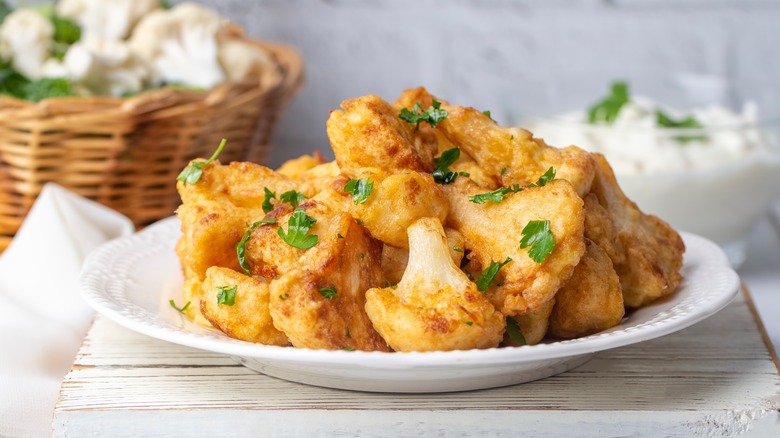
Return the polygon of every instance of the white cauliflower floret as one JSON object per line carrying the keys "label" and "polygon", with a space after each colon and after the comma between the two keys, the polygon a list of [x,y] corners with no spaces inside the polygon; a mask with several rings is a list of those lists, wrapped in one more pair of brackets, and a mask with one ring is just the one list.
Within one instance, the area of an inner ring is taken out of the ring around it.
{"label": "white cauliflower floret", "polygon": [[18,9],[6,16],[0,29],[0,55],[6,59],[10,59],[13,67],[23,75],[34,80],[43,77],[43,65],[49,56],[53,40],[54,29],[51,21],[32,9]]}
{"label": "white cauliflower floret", "polygon": [[130,48],[141,57],[152,69],[152,80],[153,84],[170,83],[186,84],[193,87],[210,88],[224,81],[226,76],[219,62],[217,36],[224,23],[220,16],[208,8],[192,3],[182,3],[167,11],[160,10],[154,11],[144,17],[135,28],[129,41]]}
{"label": "white cauliflower floret", "polygon": [[410,253],[407,267],[401,280],[396,286],[370,289],[366,292],[366,311],[374,327],[395,351],[446,351],[496,347],[502,339],[505,327],[505,318],[453,262],[442,225],[437,218],[422,218],[408,228]]}
{"label": "white cauliflower floret", "polygon": [[266,72],[276,72],[276,64],[270,54],[258,46],[242,39],[228,39],[219,42],[218,54],[219,60],[227,76],[228,80],[233,81],[240,81],[248,79],[258,79]]}
{"label": "white cauliflower floret", "polygon": [[148,75],[148,71],[126,44],[122,41],[96,38],[86,38],[75,43],[68,49],[62,63],[52,60],[47,61],[44,69],[45,75],[64,77],[81,84],[88,89],[90,93],[97,95],[104,95],[121,96],[126,93],[134,93],[142,90]]}
{"label": "white cauliflower floret", "polygon": [[118,40],[126,38],[137,23],[143,16],[152,11],[160,8],[160,0],[61,0],[56,3],[57,14],[62,17],[67,18],[77,23],[81,28],[83,37],[92,37]]}

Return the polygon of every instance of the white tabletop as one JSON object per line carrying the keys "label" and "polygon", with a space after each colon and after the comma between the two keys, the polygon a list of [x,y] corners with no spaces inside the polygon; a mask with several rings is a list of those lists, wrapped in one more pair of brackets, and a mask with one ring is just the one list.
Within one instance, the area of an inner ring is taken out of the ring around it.
{"label": "white tabletop", "polygon": [[[751,237],[745,262],[738,272],[742,280],[748,287],[758,312],[776,352],[780,351],[780,320],[778,312],[780,308],[780,240],[778,236],[780,229],[780,220],[772,221],[774,217],[765,219],[761,222]],[[775,216],[780,218],[780,203],[775,206]]]}

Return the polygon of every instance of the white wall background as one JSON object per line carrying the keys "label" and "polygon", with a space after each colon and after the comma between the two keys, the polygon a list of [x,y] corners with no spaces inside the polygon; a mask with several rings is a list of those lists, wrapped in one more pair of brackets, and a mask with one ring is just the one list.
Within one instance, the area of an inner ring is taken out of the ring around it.
{"label": "white wall background", "polygon": [[490,110],[501,124],[521,124],[522,114],[550,113],[585,106],[601,96],[611,79],[628,79],[634,91],[678,106],[704,99],[737,106],[745,99],[757,100],[767,118],[780,115],[780,0],[762,0],[350,0],[201,0],[245,27],[250,36],[289,43],[299,48],[306,61],[306,84],[286,112],[276,134],[270,165],[315,149],[328,150],[325,126],[329,110],[336,108],[342,100],[370,93],[392,100],[405,88],[421,85],[452,102]]}

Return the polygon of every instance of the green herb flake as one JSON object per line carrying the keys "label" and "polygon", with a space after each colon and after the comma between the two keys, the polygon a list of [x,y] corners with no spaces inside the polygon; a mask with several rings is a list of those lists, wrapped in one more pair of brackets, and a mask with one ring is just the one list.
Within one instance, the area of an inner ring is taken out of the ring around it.
{"label": "green herb flake", "polygon": [[370,195],[374,185],[373,181],[369,178],[362,178],[360,179],[350,179],[343,188],[344,192],[351,194],[355,205],[364,204]]}
{"label": "green herb flake", "polygon": [[364,253],[360,253],[359,256],[360,261],[363,261],[365,256],[364,257]]}
{"label": "green herb flake", "polygon": [[506,332],[509,336],[510,340],[519,346],[526,345],[527,343],[516,321],[511,317],[506,317]]}
{"label": "green herb flake", "polygon": [[229,306],[233,306],[235,303],[235,297],[237,290],[237,285],[231,287],[225,286],[219,286],[217,289],[217,304],[223,304]]}
{"label": "green herb flake", "polygon": [[539,178],[535,183],[530,184],[531,187],[542,187],[555,178],[555,171],[553,167],[549,167],[547,171],[542,175]]}
{"label": "green herb flake", "polygon": [[463,249],[457,246],[455,246],[454,248],[453,246],[453,251],[463,253]]}
{"label": "green herb flake", "polygon": [[501,176],[504,176],[508,169],[509,168],[505,166],[501,168],[500,173]]}
{"label": "green herb flake", "polygon": [[434,163],[436,167],[432,174],[435,182],[441,184],[449,184],[455,181],[459,173],[449,170],[449,168],[460,156],[460,152],[459,148],[453,148],[443,152],[440,157],[434,159]]}
{"label": "green herb flake", "polygon": [[495,203],[499,203],[505,199],[507,194],[511,193],[515,193],[523,190],[524,189],[517,184],[515,184],[509,187],[503,187],[490,192],[469,196],[469,201],[479,204],[483,204],[488,201]]}
{"label": "green herb flake", "polygon": [[440,108],[441,103],[434,99],[432,102],[432,107],[423,111],[422,106],[419,102],[416,102],[411,110],[404,108],[399,112],[399,118],[410,124],[414,124],[417,131],[421,122],[428,122],[434,129],[437,124],[444,120],[448,115],[447,111]]}
{"label": "green herb flake", "polygon": [[393,285],[389,287],[393,290],[396,290],[398,287],[397,283],[396,285]]}
{"label": "green herb flake", "polygon": [[264,187],[264,199],[262,204],[262,208],[264,213],[268,213],[274,209],[274,204],[270,201],[276,198],[276,194],[270,190],[266,187]]}
{"label": "green herb flake", "polygon": [[520,249],[530,247],[528,254],[536,263],[542,263],[553,250],[555,244],[553,234],[550,228],[550,220],[535,220],[528,223],[521,232],[522,236],[520,243]]}
{"label": "green herb flake", "polygon": [[465,324],[469,326],[472,326],[473,325],[473,321],[466,321]]}
{"label": "green herb flake", "polygon": [[329,286],[331,287],[321,288],[318,292],[324,297],[329,300],[331,300],[337,296],[336,287],[334,286]]}
{"label": "green herb flake", "polygon": [[226,143],[226,139],[223,138],[214,154],[206,161],[194,161],[177,176],[177,180],[183,182],[185,186],[188,184],[196,184],[202,175],[203,173],[203,168],[215,160],[219,155],[223,149]]}
{"label": "green herb flake", "polygon": [[337,237],[340,239],[342,239],[345,237],[339,233],[338,235],[337,233]]}
{"label": "green herb flake", "polygon": [[264,219],[260,221],[255,222],[248,227],[245,231],[240,241],[236,245],[236,251],[238,260],[240,265],[242,269],[246,275],[251,275],[248,264],[245,259],[246,244],[251,235],[252,231],[259,226],[269,224],[275,224],[277,219],[271,218],[268,219]]}
{"label": "green herb flake", "polygon": [[588,113],[588,121],[592,124],[601,123],[612,124],[617,117],[622,107],[629,102],[629,90],[626,82],[613,82],[611,86],[610,94],[602,100],[589,108]]}
{"label": "green herb flake", "polygon": [[346,337],[347,338],[351,338],[351,334],[349,329],[347,326],[346,331],[345,335]]}
{"label": "green herb flake", "polygon": [[289,245],[299,249],[308,249],[314,246],[318,243],[318,236],[314,234],[308,235],[308,231],[313,227],[316,222],[315,218],[308,216],[304,210],[296,210],[288,221],[288,230],[285,234],[283,227],[279,227],[277,231],[279,236]]}
{"label": "green herb flake", "polygon": [[[658,126],[666,128],[677,128],[700,129],[704,126],[692,116],[689,116],[680,120],[675,120],[660,110],[656,110],[656,118]],[[686,143],[690,141],[706,141],[707,137],[703,135],[682,135],[673,137],[678,141],[682,143]]]}
{"label": "green herb flake", "polygon": [[281,300],[287,300],[285,299],[289,298],[289,294],[287,293],[283,293],[285,294],[280,294],[279,297]]}
{"label": "green herb flake", "polygon": [[477,287],[480,292],[485,292],[494,280],[497,274],[501,268],[512,260],[510,257],[507,257],[504,262],[499,262],[491,261],[490,266],[482,272],[476,282]]}
{"label": "green herb flake", "polygon": [[491,111],[487,110],[483,111],[482,110],[482,114],[491,119],[492,120],[493,120],[491,115]]}
{"label": "green herb flake", "polygon": [[291,205],[294,209],[298,207],[303,200],[308,199],[304,194],[299,192],[295,190],[291,190],[281,194],[279,197],[280,202],[285,202]]}
{"label": "green herb flake", "polygon": [[470,173],[469,172],[461,171],[457,173],[459,174],[457,175],[465,177],[470,177]]}
{"label": "green herb flake", "polygon": [[178,311],[178,312],[183,314],[190,305],[191,303],[191,301],[189,301],[182,307],[181,308],[177,307],[173,299],[172,298],[169,302],[170,306]]}
{"label": "green herb flake", "polygon": [[355,347],[353,346],[350,346],[342,348],[343,351],[354,351],[355,349]]}

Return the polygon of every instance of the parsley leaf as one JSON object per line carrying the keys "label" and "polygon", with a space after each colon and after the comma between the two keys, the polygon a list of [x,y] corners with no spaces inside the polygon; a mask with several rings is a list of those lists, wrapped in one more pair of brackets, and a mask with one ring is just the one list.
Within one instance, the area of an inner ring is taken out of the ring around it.
{"label": "parsley leaf", "polygon": [[232,287],[224,286],[218,286],[217,297],[217,303],[227,305],[232,307],[235,303],[235,295],[237,291],[237,284]]}
{"label": "parsley leaf", "polygon": [[251,272],[249,271],[249,267],[245,259],[245,247],[247,242],[251,235],[252,230],[259,226],[267,224],[275,224],[277,219],[271,218],[265,219],[255,222],[246,229],[240,241],[236,245],[236,250],[239,263],[241,267],[246,275],[251,275]]}
{"label": "parsley leaf", "polygon": [[399,118],[410,124],[415,124],[415,129],[419,129],[420,122],[426,122],[435,128],[437,124],[446,118],[448,114],[447,111],[440,108],[441,103],[434,99],[432,102],[432,107],[423,111],[420,103],[416,102],[411,111],[404,107],[399,114]]}
{"label": "parsley leaf", "polygon": [[517,184],[515,184],[509,187],[503,187],[490,192],[469,196],[469,201],[479,204],[483,204],[487,201],[490,201],[494,203],[499,203],[505,199],[507,193],[515,193],[523,190],[524,189]]}
{"label": "parsley leaf", "polygon": [[449,166],[453,164],[460,156],[460,151],[458,147],[444,151],[438,158],[434,158],[434,163],[436,168],[432,173],[435,182],[441,184],[449,184],[455,181],[459,173],[449,170]]}
{"label": "parsley leaf", "polygon": [[170,306],[177,310],[178,312],[183,314],[190,305],[192,301],[188,301],[184,306],[180,308],[176,306],[174,301],[172,298],[169,302]]}
{"label": "parsley leaf", "polygon": [[549,182],[553,180],[555,176],[555,169],[551,166],[544,174],[540,176],[536,182],[529,185],[531,187],[541,187],[545,185]]}
{"label": "parsley leaf", "polygon": [[506,317],[506,331],[509,336],[510,340],[519,346],[525,345],[527,344],[526,340],[519,327],[515,319],[511,317]]}
{"label": "parsley leaf", "polygon": [[351,178],[344,187],[344,192],[351,193],[355,205],[365,203],[370,195],[374,185],[373,181],[369,178],[363,178],[356,180]]}
{"label": "parsley leaf", "polygon": [[296,210],[288,221],[288,230],[285,235],[283,228],[279,227],[278,234],[283,240],[291,246],[301,249],[307,249],[315,246],[318,242],[318,235],[306,235],[316,222],[315,218],[308,216],[304,210]]}
{"label": "parsley leaf", "polygon": [[627,83],[623,82],[614,82],[611,86],[611,93],[606,98],[590,107],[588,113],[588,121],[593,124],[600,123],[610,124],[614,122],[623,106],[629,102],[629,92]]}
{"label": "parsley leaf", "polygon": [[329,286],[331,287],[321,288],[319,291],[320,294],[327,299],[330,300],[336,297],[337,296],[336,287],[334,286]]}
{"label": "parsley leaf", "polygon": [[525,248],[530,247],[528,254],[536,263],[542,263],[552,251],[555,244],[553,234],[550,229],[550,220],[535,220],[528,223],[521,232],[522,236],[520,243],[520,248]]}
{"label": "parsley leaf", "polygon": [[264,213],[268,213],[274,209],[274,204],[270,201],[276,198],[276,193],[271,191],[266,187],[264,187],[264,199],[262,204],[262,208]]}
{"label": "parsley leaf", "polygon": [[300,203],[307,198],[304,194],[299,192],[295,190],[291,190],[280,194],[279,201],[289,203],[293,208],[297,208]]}
{"label": "parsley leaf", "polygon": [[70,46],[81,39],[81,29],[77,24],[70,20],[57,15],[51,15],[51,21],[54,29],[52,47],[51,51],[53,57],[61,61],[63,60],[65,54]]}
{"label": "parsley leaf", "polygon": [[[693,116],[689,116],[681,120],[675,120],[660,110],[656,110],[657,125],[666,128],[683,128],[700,129],[704,127]],[[704,141],[708,138],[703,135],[681,135],[674,138],[682,143],[686,143],[689,141]]]}
{"label": "parsley leaf", "polygon": [[501,268],[512,260],[510,257],[507,257],[504,262],[497,262],[491,261],[490,266],[482,272],[476,282],[477,287],[480,292],[485,292],[493,281],[498,272]]}
{"label": "parsley leaf", "polygon": [[223,149],[226,143],[226,139],[223,138],[214,154],[206,161],[194,161],[177,176],[177,180],[183,182],[185,186],[189,183],[192,184],[196,184],[202,175],[204,166],[208,165],[216,159]]}

